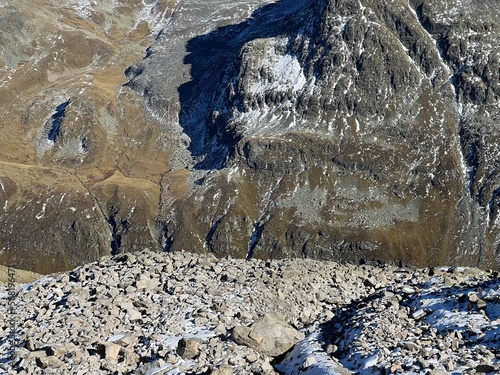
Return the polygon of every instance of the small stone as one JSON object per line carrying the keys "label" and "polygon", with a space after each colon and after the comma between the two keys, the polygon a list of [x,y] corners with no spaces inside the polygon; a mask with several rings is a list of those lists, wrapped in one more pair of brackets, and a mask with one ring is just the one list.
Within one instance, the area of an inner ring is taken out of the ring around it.
{"label": "small stone", "polygon": [[435,369],[430,371],[425,375],[448,375],[448,372],[445,371],[440,369]]}
{"label": "small stone", "polygon": [[411,341],[405,341],[401,343],[401,347],[406,350],[412,352],[417,352],[420,350],[420,346],[417,344]]}
{"label": "small stone", "polygon": [[56,357],[52,356],[42,356],[35,359],[38,366],[45,369],[48,368],[58,368],[64,365],[64,364],[61,360]]}
{"label": "small stone", "polygon": [[323,302],[327,300],[328,296],[328,294],[323,291],[318,291],[316,294],[316,300],[319,302]]}
{"label": "small stone", "polygon": [[166,362],[172,364],[173,364],[177,363],[177,359],[178,357],[172,354],[168,354],[166,358]]}
{"label": "small stone", "polygon": [[408,295],[413,294],[417,291],[414,290],[416,289],[406,286],[402,288],[402,291],[403,293]]}
{"label": "small stone", "polygon": [[308,356],[303,362],[301,366],[301,369],[304,370],[312,366],[312,365],[317,363],[317,361],[315,357],[313,356]]}
{"label": "small stone", "polygon": [[246,311],[242,311],[237,314],[237,317],[241,320],[245,321],[250,321],[254,319],[253,314],[250,312]]}
{"label": "small stone", "polygon": [[386,276],[385,273],[380,273],[378,276],[378,280],[382,285],[386,285],[388,281]]}
{"label": "small stone", "polygon": [[233,370],[232,367],[225,365],[221,365],[220,367],[216,369],[211,372],[212,375],[231,375],[233,374]]}
{"label": "small stone", "polygon": [[166,365],[163,360],[159,359],[159,360],[153,362],[147,363],[136,369],[134,372],[135,375],[142,375],[160,373],[162,369],[166,368]]}
{"label": "small stone", "polygon": [[495,367],[488,364],[481,364],[477,366],[476,365],[475,371],[479,373],[488,373],[493,372],[495,371]]}
{"label": "small stone", "polygon": [[455,363],[450,359],[444,363],[444,368],[445,366],[446,371],[450,372],[454,370],[455,368]]}
{"label": "small stone", "polygon": [[138,320],[142,318],[142,314],[137,310],[131,302],[123,302],[119,306],[124,310],[125,310],[128,315],[130,321],[133,321]]}
{"label": "small stone", "polygon": [[122,348],[121,346],[112,342],[106,342],[102,344],[101,343],[104,353],[104,357],[107,359],[113,360],[117,360],[119,355],[120,351]]}
{"label": "small stone", "polygon": [[225,335],[227,331],[226,325],[223,323],[221,323],[215,327],[214,332],[217,334],[221,334]]}
{"label": "small stone", "polygon": [[110,373],[117,369],[116,368],[118,363],[117,360],[107,359],[105,359],[100,362],[100,368],[104,370],[106,370]]}
{"label": "small stone", "polygon": [[477,302],[479,298],[478,297],[476,293],[471,292],[468,296],[468,301],[473,303]]}
{"label": "small stone", "polygon": [[255,353],[251,353],[246,356],[246,359],[249,363],[253,363],[257,361],[258,357],[259,356]]}
{"label": "small stone", "polygon": [[374,288],[376,285],[376,281],[374,279],[370,278],[366,278],[363,283],[365,287],[370,288]]}
{"label": "small stone", "polygon": [[418,366],[422,369],[429,368],[430,364],[429,361],[423,358],[418,358],[416,362],[415,362],[417,366]]}
{"label": "small stone", "polygon": [[126,348],[122,350],[123,359],[122,363],[127,366],[129,366],[132,368],[136,368],[138,364],[139,360],[139,356],[130,348]]}
{"label": "small stone", "polygon": [[274,370],[273,366],[268,362],[264,362],[263,364],[262,362],[261,368],[264,373],[275,373]]}
{"label": "small stone", "polygon": [[194,339],[184,338],[180,340],[179,341],[176,351],[178,355],[185,359],[192,359],[199,355],[199,342]]}
{"label": "small stone", "polygon": [[425,310],[421,309],[419,309],[412,314],[412,318],[416,320],[418,320],[426,316],[426,314]]}
{"label": "small stone", "polygon": [[338,349],[338,347],[337,346],[333,344],[329,344],[326,349],[326,351],[328,354],[332,354],[336,352]]}
{"label": "small stone", "polygon": [[484,309],[485,308],[487,304],[484,300],[480,299],[479,298],[476,302],[476,306],[480,309]]}
{"label": "small stone", "polygon": [[115,335],[111,336],[107,339],[108,342],[112,342],[116,344],[120,345],[124,347],[130,346],[137,342],[138,338],[132,334],[128,333],[120,333]]}
{"label": "small stone", "polygon": [[397,371],[401,371],[402,369],[401,365],[399,364],[395,364],[390,367],[390,373],[396,373]]}

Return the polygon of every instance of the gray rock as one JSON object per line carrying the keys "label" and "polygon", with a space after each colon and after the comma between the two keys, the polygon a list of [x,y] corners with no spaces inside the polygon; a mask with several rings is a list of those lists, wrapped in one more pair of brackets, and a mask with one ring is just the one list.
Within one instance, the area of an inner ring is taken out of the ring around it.
{"label": "gray rock", "polygon": [[476,365],[475,369],[477,373],[490,373],[495,371],[496,369],[495,367],[489,364],[481,364],[477,366]]}
{"label": "gray rock", "polygon": [[182,338],[178,343],[176,352],[180,356],[185,359],[192,359],[198,356],[200,352],[199,349],[199,344],[197,340],[193,339],[186,338]]}
{"label": "gray rock", "polygon": [[429,371],[428,370],[427,375],[448,375],[449,373],[443,370],[439,369],[435,369],[433,370]]}
{"label": "gray rock", "polygon": [[122,348],[121,346],[112,342],[105,342],[101,344],[100,345],[104,353],[104,355],[105,359],[112,360],[117,360],[120,352]]}
{"label": "gray rock", "polygon": [[141,366],[137,368],[134,372],[134,374],[139,375],[150,375],[157,374],[163,372],[162,370],[170,369],[171,365],[167,363],[166,364],[163,360],[159,359],[159,360],[154,361]]}
{"label": "gray rock", "polygon": [[54,356],[38,356],[37,358],[36,356],[36,361],[37,365],[43,369],[52,368],[59,368],[63,366],[64,364],[60,359]]}
{"label": "gray rock", "polygon": [[412,313],[412,318],[417,320],[422,318],[427,315],[426,314],[425,310],[421,309],[418,310]]}
{"label": "gray rock", "polygon": [[213,375],[231,375],[233,374],[233,370],[231,366],[230,366],[223,365],[215,369],[210,373]]}
{"label": "gray rock", "polygon": [[251,327],[241,326],[235,327],[232,332],[235,342],[241,345],[245,345],[263,354],[271,356],[277,356],[283,354],[295,345],[296,342],[304,337],[304,335],[285,322],[281,316],[275,313],[268,313],[256,321]]}
{"label": "gray rock", "polygon": [[131,321],[138,320],[142,318],[142,315],[140,311],[136,309],[134,305],[129,301],[125,301],[119,304],[119,305],[122,309],[126,311],[128,317]]}

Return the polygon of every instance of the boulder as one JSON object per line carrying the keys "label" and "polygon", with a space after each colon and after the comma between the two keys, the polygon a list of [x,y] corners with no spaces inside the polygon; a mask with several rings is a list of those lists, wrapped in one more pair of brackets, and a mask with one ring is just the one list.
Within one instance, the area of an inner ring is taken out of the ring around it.
{"label": "boulder", "polygon": [[180,340],[179,341],[177,348],[177,354],[183,358],[186,359],[192,359],[198,356],[199,352],[199,343],[194,339],[184,338]]}
{"label": "boulder", "polygon": [[304,338],[304,335],[289,324],[277,313],[272,312],[266,314],[254,323],[251,327],[241,326],[236,326],[232,331],[235,342],[241,345],[247,346],[263,354],[274,357],[284,354],[296,344],[300,340]]}

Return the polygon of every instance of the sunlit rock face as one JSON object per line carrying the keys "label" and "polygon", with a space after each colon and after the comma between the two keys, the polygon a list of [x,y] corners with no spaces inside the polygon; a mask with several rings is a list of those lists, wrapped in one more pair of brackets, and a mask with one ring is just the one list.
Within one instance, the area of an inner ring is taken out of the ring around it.
{"label": "sunlit rock face", "polygon": [[[12,118],[2,141],[2,160],[22,165],[37,164],[77,178],[92,199],[77,212],[96,206],[100,216],[91,222],[104,228],[95,230],[93,250],[97,255],[148,246],[173,251],[181,249],[242,257],[312,257],[324,259],[401,261],[426,266],[446,263],[499,267],[498,208],[500,200],[498,133],[500,82],[500,51],[498,46],[500,5],[493,1],[476,4],[470,1],[422,1],[328,0],[235,1],[213,0],[200,3],[189,0],[178,3],[144,2],[110,9],[102,5],[62,7],[60,19],[50,21],[85,34],[86,51],[77,62],[57,61],[64,48],[54,47],[56,62],[42,65],[39,50],[26,46],[28,64],[5,53],[0,95],[12,104],[1,109]],[[13,100],[14,83],[36,68],[46,73],[17,89],[22,100]],[[5,222],[22,203],[4,195],[7,202],[1,220]],[[3,249],[5,255],[17,252],[15,241]],[[16,217],[31,217],[40,212],[16,211]],[[51,192],[37,199],[40,210]],[[26,29],[5,16],[12,28]],[[46,212],[56,200],[54,196],[45,207]],[[56,10],[40,3],[46,12]],[[99,37],[88,38],[89,29]]]}

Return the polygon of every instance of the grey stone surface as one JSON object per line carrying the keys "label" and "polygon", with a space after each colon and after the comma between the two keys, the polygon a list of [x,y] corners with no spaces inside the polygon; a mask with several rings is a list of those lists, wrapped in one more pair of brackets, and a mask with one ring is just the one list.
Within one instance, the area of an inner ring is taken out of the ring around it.
{"label": "grey stone surface", "polygon": [[291,326],[279,315],[275,313],[268,313],[254,322],[251,327],[241,326],[236,326],[232,332],[235,342],[241,345],[245,345],[263,354],[275,357],[283,354],[295,345],[297,341],[305,337],[304,335]]}

